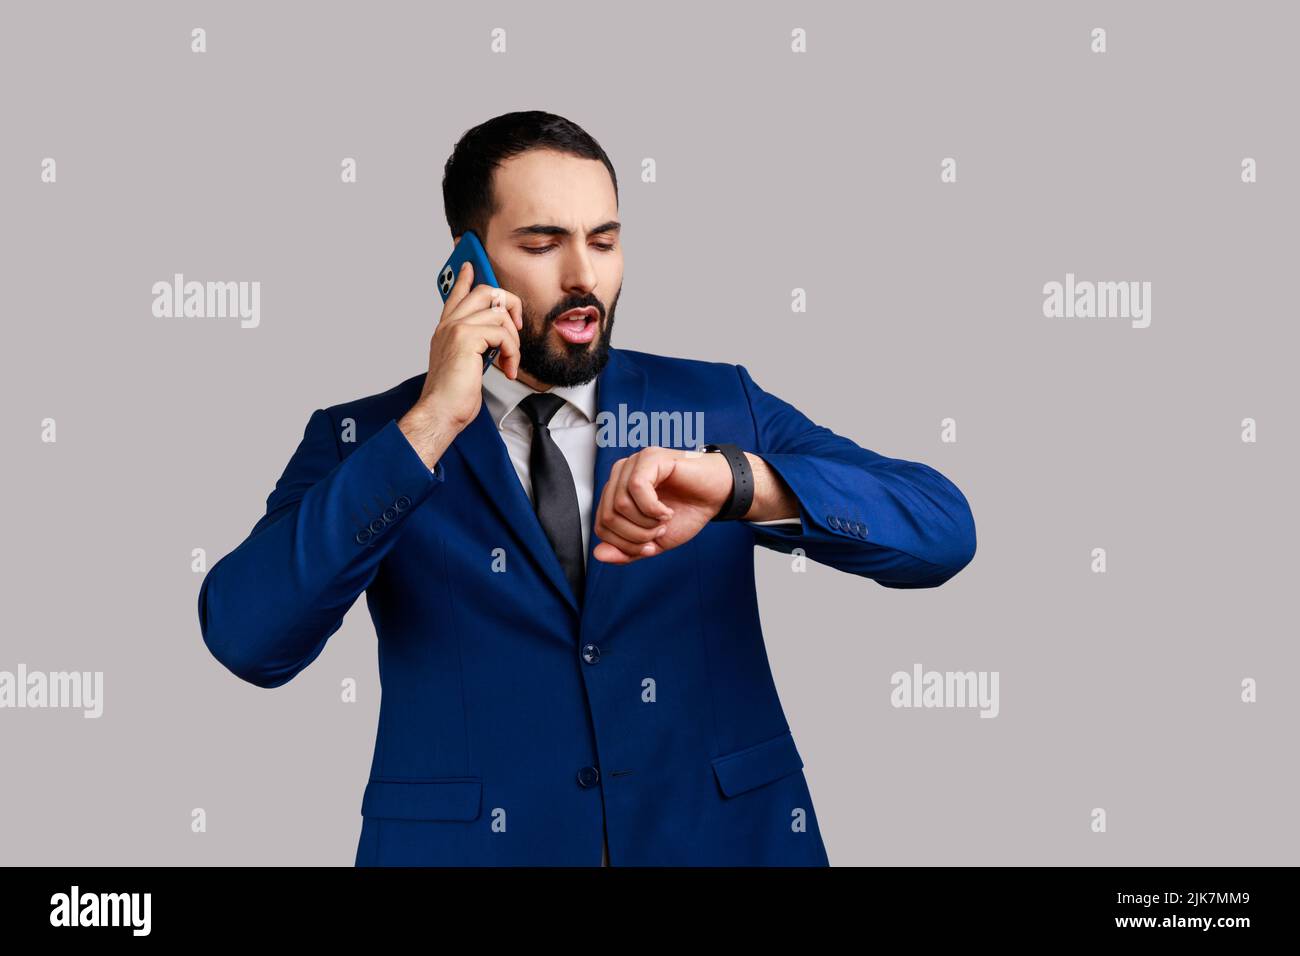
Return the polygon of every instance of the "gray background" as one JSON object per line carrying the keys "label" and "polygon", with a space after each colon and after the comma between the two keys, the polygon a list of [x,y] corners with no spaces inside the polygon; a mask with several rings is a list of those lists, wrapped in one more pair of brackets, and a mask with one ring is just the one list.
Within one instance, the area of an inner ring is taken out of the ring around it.
{"label": "gray background", "polygon": [[[817,565],[793,575],[785,555],[758,550],[761,608],[772,668],[801,754],[832,864],[1274,864],[1298,862],[1294,596],[1297,130],[1294,4],[606,4],[9,3],[0,15],[4,325],[2,422],[6,511],[0,669],[104,671],[104,717],[67,710],[0,710],[0,855],[7,864],[352,864],[379,706],[375,638],[362,600],[311,667],[273,692],[238,681],[207,654],[198,630],[190,549],[206,547],[210,565],[250,530],[313,409],[379,391],[422,370],[440,306],[432,278],[451,247],[441,203],[441,167],[462,131],[501,111],[541,108],[575,119],[604,145],[620,175],[626,268],[615,346],[745,364],[759,384],[865,448],[934,465],[968,495],[979,531],[975,562],[939,590],[897,591]],[[262,327],[241,330],[237,319],[154,319],[150,286],[176,271],[190,279],[262,282]],[[932,670],[999,670],[1002,712],[892,709],[888,676],[917,662]],[[1152,282],[1152,324],[1043,318],[1042,285],[1077,277]],[[359,183],[338,182],[342,157],[358,158]],[[1092,27],[1108,28],[1109,53],[1089,52]],[[1242,678],[1259,680],[1260,703],[1239,702]],[[344,678],[360,681],[359,704],[338,702]],[[188,52],[193,26],[208,29],[208,53]],[[1240,183],[1242,157],[1258,159],[1260,182]],[[944,156],[958,159],[958,183],[938,183]],[[44,156],[58,160],[58,185],[39,182]],[[508,53],[489,53],[491,28],[507,29]],[[791,28],[808,30],[808,53],[789,52]],[[58,419],[58,444],[39,441],[43,417]],[[1090,572],[1092,548],[1108,549],[1109,573]],[[1107,809],[1108,833],[1089,832],[1091,808]],[[807,315],[789,311],[793,287],[808,289]],[[643,156],[658,161],[658,183],[639,182]],[[1258,420],[1259,443],[1240,442],[1240,421]],[[957,419],[958,443],[940,443],[940,421]],[[208,833],[190,832],[191,808],[207,810]]]}

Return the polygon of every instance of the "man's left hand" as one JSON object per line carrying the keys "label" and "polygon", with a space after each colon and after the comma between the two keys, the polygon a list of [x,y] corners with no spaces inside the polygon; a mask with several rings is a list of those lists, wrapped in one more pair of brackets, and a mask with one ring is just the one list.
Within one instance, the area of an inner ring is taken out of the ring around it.
{"label": "man's left hand", "polygon": [[724,455],[650,446],[614,463],[597,507],[593,531],[600,541],[591,554],[599,560],[614,564],[624,564],[663,553],[690,540],[717,515],[731,493],[733,481],[730,467]]}

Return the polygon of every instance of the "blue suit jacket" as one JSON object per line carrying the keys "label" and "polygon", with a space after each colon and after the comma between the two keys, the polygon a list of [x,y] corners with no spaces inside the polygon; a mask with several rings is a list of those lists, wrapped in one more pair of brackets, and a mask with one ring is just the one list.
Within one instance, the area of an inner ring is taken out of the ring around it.
{"label": "blue suit jacket", "polygon": [[[382,695],[374,755],[364,793],[357,865],[600,865],[605,826],[611,865],[828,865],[804,770],[767,662],[755,588],[753,546],[802,551],[812,560],[896,588],[935,588],[957,573],[975,555],[975,526],[965,497],[948,479],[924,464],[883,457],[827,430],[754,383],[744,367],[613,349],[598,382],[598,410],[703,412],[705,442],[733,442],[765,459],[797,495],[803,529],[736,522],[710,524],[684,546],[625,566],[590,558],[580,610],[485,405],[430,472],[396,424],[420,394],[424,373],[380,394],[312,412],[301,441],[247,539],[209,569],[197,601],[203,639],[213,655],[234,674],[263,688],[283,685],[314,660],[363,591],[376,632]],[[597,503],[614,461],[638,448],[598,446],[593,487]]]}

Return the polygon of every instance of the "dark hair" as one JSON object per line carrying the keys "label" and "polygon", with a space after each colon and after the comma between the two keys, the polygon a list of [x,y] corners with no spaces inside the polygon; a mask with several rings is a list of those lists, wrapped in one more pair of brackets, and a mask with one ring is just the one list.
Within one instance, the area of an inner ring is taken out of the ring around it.
{"label": "dark hair", "polygon": [[608,169],[618,201],[617,178],[612,164],[599,143],[576,124],[558,115],[541,111],[520,111],[499,115],[465,132],[455,146],[445,166],[442,184],[445,213],[453,238],[471,229],[484,241],[488,222],[498,208],[491,189],[493,172],[502,161],[531,149],[551,149],[581,157],[601,160]]}

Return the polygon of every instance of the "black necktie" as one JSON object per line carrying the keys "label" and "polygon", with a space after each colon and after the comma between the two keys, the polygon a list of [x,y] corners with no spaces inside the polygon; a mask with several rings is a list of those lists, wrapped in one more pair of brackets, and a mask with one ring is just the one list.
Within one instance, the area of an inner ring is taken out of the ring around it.
{"label": "black necktie", "polygon": [[578,603],[582,603],[585,560],[580,513],[575,484],[566,459],[550,434],[549,422],[566,401],[561,397],[547,393],[537,393],[527,397],[519,403],[534,426],[530,452],[530,475],[533,491],[533,505],[542,526],[557,555]]}

